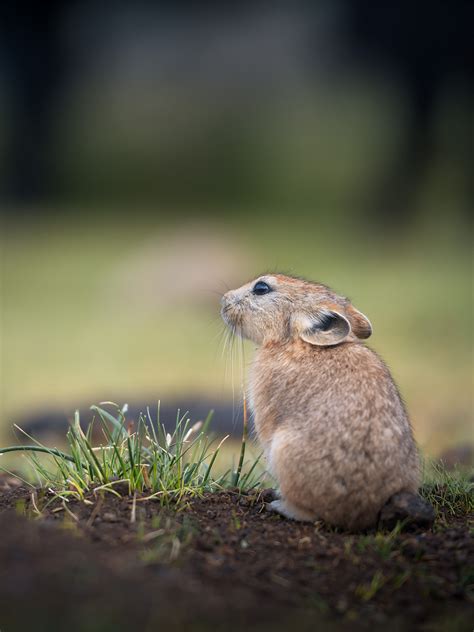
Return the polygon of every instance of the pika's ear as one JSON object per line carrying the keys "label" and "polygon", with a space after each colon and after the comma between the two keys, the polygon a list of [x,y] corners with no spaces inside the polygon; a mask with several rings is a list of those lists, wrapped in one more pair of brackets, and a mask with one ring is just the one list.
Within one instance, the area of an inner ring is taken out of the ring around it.
{"label": "pika's ear", "polygon": [[365,339],[369,337],[372,333],[372,326],[369,320],[363,313],[356,309],[350,304],[345,310],[347,316],[350,322],[353,333],[360,339]]}
{"label": "pika's ear", "polygon": [[313,345],[323,346],[337,345],[347,338],[351,331],[351,325],[347,318],[340,313],[333,310],[326,309],[322,309],[313,316],[305,316],[299,320],[300,338],[305,341]]}

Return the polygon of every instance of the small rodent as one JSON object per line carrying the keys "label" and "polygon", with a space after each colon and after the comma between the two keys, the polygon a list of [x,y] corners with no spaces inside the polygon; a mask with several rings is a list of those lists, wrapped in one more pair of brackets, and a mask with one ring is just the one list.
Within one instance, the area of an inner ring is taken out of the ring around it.
{"label": "small rodent", "polygon": [[388,369],[378,355],[362,342],[372,334],[372,327],[367,317],[355,308],[347,298],[338,295],[325,285],[279,274],[262,275],[255,280],[225,294],[222,299],[222,317],[235,332],[259,345],[252,365],[249,386],[249,403],[254,415],[257,436],[264,450],[269,470],[279,483],[280,498],[270,504],[269,508],[295,520],[310,521],[321,519],[330,524],[350,529],[359,529],[374,526],[382,508],[392,496],[401,493],[417,494],[420,483],[420,462],[406,410]]}

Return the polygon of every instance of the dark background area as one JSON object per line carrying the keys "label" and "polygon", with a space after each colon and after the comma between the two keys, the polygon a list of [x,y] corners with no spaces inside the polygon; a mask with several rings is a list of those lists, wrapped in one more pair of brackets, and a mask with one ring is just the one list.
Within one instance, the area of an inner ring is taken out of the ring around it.
{"label": "dark background area", "polygon": [[[349,73],[373,73],[381,91],[393,90],[404,119],[398,143],[377,183],[386,198],[388,190],[396,199],[379,211],[406,221],[412,199],[436,152],[437,117],[444,97],[454,92],[462,118],[455,125],[451,139],[451,156],[468,186],[469,115],[473,68],[472,26],[473,12],[471,2],[443,3],[300,2],[275,4],[238,2],[226,4],[179,2],[119,2],[107,7],[95,2],[53,2],[43,3],[8,3],[3,10],[2,65],[4,136],[3,185],[7,200],[14,202],[119,200],[126,195],[152,202],[158,199],[190,203],[229,202],[277,202],[270,182],[259,176],[259,139],[252,133],[278,102],[288,103],[310,93],[327,90]],[[94,106],[106,108],[108,99],[120,124],[113,133],[123,150],[92,174],[75,154],[74,141],[84,153],[87,138],[71,138],[78,127],[92,136],[103,112],[94,117]],[[139,156],[139,145],[127,149],[127,133],[134,125],[169,126],[168,147],[148,148],[148,155]],[[181,111],[199,118],[181,131],[178,118]],[[317,187],[300,196],[305,203],[318,202]],[[117,102],[118,90],[126,92],[124,105]],[[193,124],[205,129],[193,140]],[[149,118],[141,125],[132,116]]]}

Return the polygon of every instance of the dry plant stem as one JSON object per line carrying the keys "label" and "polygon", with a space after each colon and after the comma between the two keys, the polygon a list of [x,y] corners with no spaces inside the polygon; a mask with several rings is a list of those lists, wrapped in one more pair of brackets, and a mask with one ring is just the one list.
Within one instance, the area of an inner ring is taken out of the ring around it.
{"label": "dry plant stem", "polygon": [[134,492],[132,508],[131,512],[131,516],[130,521],[132,524],[136,522],[136,505],[137,497],[137,493],[136,491]]}
{"label": "dry plant stem", "polygon": [[100,495],[98,500],[96,504],[86,525],[88,528],[92,527],[94,521],[101,509],[103,502],[103,495]]}
{"label": "dry plant stem", "polygon": [[244,391],[243,394],[243,429],[241,447],[240,455],[234,483],[236,487],[239,482],[242,470],[245,455],[246,445],[248,434],[248,424],[247,411],[246,396]]}

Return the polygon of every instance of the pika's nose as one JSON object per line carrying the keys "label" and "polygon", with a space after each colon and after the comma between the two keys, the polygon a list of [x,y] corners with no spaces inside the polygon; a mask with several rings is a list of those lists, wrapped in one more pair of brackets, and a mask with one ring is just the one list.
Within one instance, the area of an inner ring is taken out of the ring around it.
{"label": "pika's nose", "polygon": [[223,307],[231,305],[233,305],[238,301],[235,290],[230,290],[223,295],[221,299],[221,306]]}

